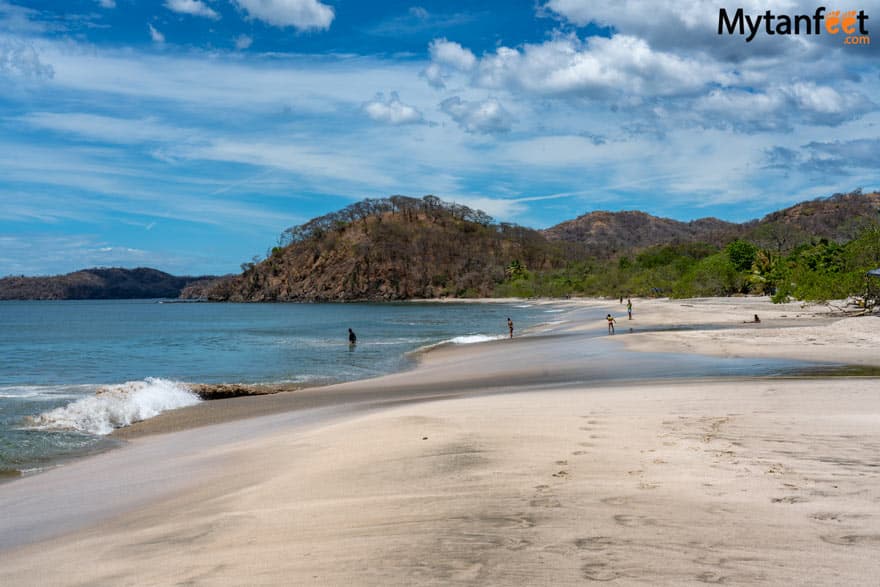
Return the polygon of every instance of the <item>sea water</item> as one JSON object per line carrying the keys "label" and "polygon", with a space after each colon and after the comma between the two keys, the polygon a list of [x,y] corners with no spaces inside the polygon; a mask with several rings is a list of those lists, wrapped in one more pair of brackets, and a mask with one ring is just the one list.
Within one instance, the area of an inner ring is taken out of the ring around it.
{"label": "sea water", "polygon": [[[366,378],[404,369],[410,362],[408,352],[440,343],[469,344],[506,336],[508,315],[520,330],[558,317],[553,305],[479,303],[293,304],[231,304],[171,303],[161,300],[0,302],[0,477],[40,470],[72,456],[103,449],[111,442],[106,436],[116,428],[201,401],[186,387],[186,382],[272,383],[277,382],[313,385]],[[358,345],[348,345],[348,327],[357,333]]]}

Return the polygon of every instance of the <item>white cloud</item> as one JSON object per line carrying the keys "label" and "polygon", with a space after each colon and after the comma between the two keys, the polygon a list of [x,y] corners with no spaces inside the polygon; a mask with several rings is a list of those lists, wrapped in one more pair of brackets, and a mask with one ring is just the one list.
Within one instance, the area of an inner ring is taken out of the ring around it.
{"label": "white cloud", "polygon": [[39,19],[40,12],[34,9],[9,3],[5,0],[0,0],[0,31],[6,30],[18,35],[29,34],[37,34],[45,32],[51,28],[47,23]]}
{"label": "white cloud", "polygon": [[216,20],[220,18],[219,14],[208,6],[201,0],[166,0],[165,5],[169,10],[178,13],[204,17]]}
{"label": "white cloud", "polygon": [[243,50],[247,49],[252,45],[253,41],[251,37],[247,35],[242,34],[237,36],[235,40],[235,48],[238,50]]}
{"label": "white cloud", "polygon": [[[549,0],[544,7],[558,14],[574,24],[582,26],[592,22],[606,26],[610,25],[618,27],[651,26],[657,27],[659,23],[671,19],[688,29],[693,29],[706,22],[717,22],[718,4],[712,0],[666,0],[661,3],[649,0],[619,0],[613,3],[604,3],[587,0]],[[758,3],[748,0],[743,0],[736,6],[744,6],[748,10]],[[791,5],[791,2],[787,2],[777,3]]]}
{"label": "white cloud", "polygon": [[[741,0],[736,3],[720,3],[714,0],[621,0],[614,2],[598,2],[591,0],[550,0],[539,8],[539,12],[550,12],[574,25],[581,26],[592,23],[613,28],[614,33],[636,36],[645,40],[653,47],[682,54],[702,52],[721,62],[738,63],[750,59],[774,57],[785,60],[775,65],[782,68],[789,66],[792,59],[807,64],[802,74],[810,70],[817,59],[828,56],[829,50],[845,55],[837,58],[850,62],[854,59],[876,59],[876,47],[868,46],[866,51],[849,52],[834,35],[800,35],[784,36],[759,33],[753,41],[748,43],[738,35],[717,35],[719,8],[726,7],[730,13],[741,7],[747,15],[762,15],[769,9],[775,14],[797,15],[802,14],[812,15],[820,4],[812,0]],[[858,7],[870,15],[880,12],[880,0],[863,0]]]}
{"label": "white cloud", "polygon": [[335,16],[333,8],[316,0],[233,0],[239,7],[247,12],[250,18],[261,20],[273,26],[282,27],[292,26],[298,30],[325,30],[329,28]]}
{"label": "white cloud", "polygon": [[430,17],[430,13],[424,8],[419,6],[414,6],[409,8],[409,14],[414,17],[420,19],[424,20]]}
{"label": "white cloud", "polygon": [[439,89],[445,88],[444,74],[443,74],[442,69],[437,63],[431,63],[422,71],[420,75],[427,80],[430,86]]}
{"label": "white cloud", "polygon": [[165,42],[165,38],[163,34],[155,28],[152,24],[148,24],[148,28],[152,41],[156,43],[160,43],[160,44]]}
{"label": "white cloud", "polygon": [[54,68],[50,65],[42,62],[40,55],[33,45],[21,40],[0,38],[0,76],[6,76],[37,80],[53,79],[54,75]]}
{"label": "white cloud", "polygon": [[395,125],[418,123],[423,121],[423,115],[415,107],[405,104],[401,101],[397,92],[391,92],[387,101],[382,93],[378,93],[373,100],[364,104],[363,109],[370,118],[377,121]]}
{"label": "white cloud", "polygon": [[512,122],[512,117],[496,99],[491,98],[484,101],[465,101],[456,95],[441,102],[440,107],[446,113],[462,128],[468,132],[490,134],[506,132],[510,130]]}
{"label": "white cloud", "polygon": [[437,89],[442,89],[446,87],[446,80],[450,77],[450,73],[455,71],[462,72],[467,72],[473,69],[479,61],[472,52],[456,42],[451,42],[444,38],[440,38],[429,42],[429,53],[432,61],[420,74],[431,86]]}
{"label": "white cloud", "polygon": [[329,180],[351,180],[361,184],[388,189],[397,184],[392,177],[379,169],[368,159],[356,156],[352,153],[340,153],[328,144],[301,144],[291,141],[281,141],[273,142],[253,140],[245,142],[239,139],[223,138],[214,140],[210,144],[191,146],[181,146],[176,150],[183,158],[227,162],[243,163],[282,170],[300,174],[320,183],[325,183]]}
{"label": "white cloud", "polygon": [[97,50],[68,43],[42,42],[38,48],[42,56],[53,64],[55,71],[54,83],[66,91],[90,92],[114,103],[123,97],[159,99],[183,107],[233,109],[250,114],[280,113],[286,109],[303,114],[334,114],[342,110],[350,112],[360,107],[364,97],[390,87],[407,96],[425,94],[425,104],[435,103],[435,98],[418,77],[419,65],[410,63],[394,64],[367,57],[340,57],[314,58],[296,56],[286,59],[264,59],[257,55],[244,55],[221,59],[207,53],[165,54],[138,53],[111,49]]}
{"label": "white cloud", "polygon": [[113,117],[84,113],[31,112],[16,120],[34,128],[64,133],[74,134],[84,139],[124,144],[176,141],[195,141],[200,134],[196,130],[164,124],[154,117],[137,119]]}
{"label": "white cloud", "polygon": [[501,47],[480,61],[476,81],[477,85],[492,88],[511,87],[536,94],[598,98],[621,95],[633,99],[691,93],[700,90],[710,83],[725,83],[733,80],[732,76],[712,62],[696,57],[680,57],[670,53],[655,51],[643,40],[632,36],[616,35],[610,38],[592,37],[583,42],[574,35],[555,38],[542,44],[526,45],[521,49]]}
{"label": "white cloud", "polygon": [[795,124],[826,126],[836,126],[848,120],[858,118],[877,108],[866,96],[856,91],[842,93],[828,86],[820,86],[810,82],[797,82],[786,86],[772,86],[763,91],[749,91],[742,89],[714,89],[694,102],[694,111],[701,115],[705,125],[730,126],[743,131],[791,130]]}
{"label": "white cloud", "polygon": [[444,38],[433,40],[429,46],[429,50],[432,61],[437,64],[444,65],[463,71],[467,71],[473,68],[476,64],[477,60],[473,53],[456,42],[451,42]]}
{"label": "white cloud", "polygon": [[97,0],[99,5],[103,8],[110,9],[112,9],[116,7],[116,5],[115,0]]}
{"label": "white cloud", "polygon": [[488,214],[498,221],[512,221],[517,217],[525,213],[528,209],[527,205],[518,199],[509,199],[467,195],[442,195],[441,198],[447,201],[463,204],[473,209],[480,210]]}

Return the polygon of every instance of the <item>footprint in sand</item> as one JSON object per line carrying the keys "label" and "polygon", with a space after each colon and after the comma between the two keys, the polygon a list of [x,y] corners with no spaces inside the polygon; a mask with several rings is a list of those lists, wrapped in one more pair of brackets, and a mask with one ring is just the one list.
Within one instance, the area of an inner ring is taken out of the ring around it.
{"label": "footprint in sand", "polygon": [[620,506],[629,504],[631,502],[631,498],[623,496],[615,496],[611,497],[604,498],[600,500],[604,504],[614,506]]}
{"label": "footprint in sand", "polygon": [[530,507],[555,508],[561,507],[561,503],[553,494],[550,486],[545,484],[535,486],[536,493],[529,502]]}
{"label": "footprint in sand", "polygon": [[581,550],[586,550],[595,551],[604,550],[616,544],[616,542],[611,537],[603,536],[591,536],[593,537],[579,538],[574,541],[576,547]]}
{"label": "footprint in sand", "polygon": [[561,470],[556,473],[553,473],[552,476],[558,478],[567,478],[569,473],[565,470]]}
{"label": "footprint in sand", "polygon": [[524,539],[520,538],[518,539],[511,539],[505,541],[505,547],[507,550],[516,551],[522,550],[529,547],[533,544],[531,541]]}
{"label": "footprint in sand", "polygon": [[863,535],[853,534],[848,535],[826,535],[820,537],[823,541],[830,544],[839,545],[850,546],[864,543],[875,544],[880,544],[880,534],[867,534]]}
{"label": "footprint in sand", "polygon": [[529,501],[529,506],[536,508],[559,508],[563,506],[560,501],[551,495],[538,495]]}
{"label": "footprint in sand", "polygon": [[721,584],[725,583],[728,579],[728,577],[712,572],[706,572],[698,574],[694,577],[698,582],[710,584]]}
{"label": "footprint in sand", "polygon": [[607,563],[597,562],[585,564],[582,568],[584,578],[593,581],[599,581],[601,582],[612,581],[621,577],[621,574],[608,567]]}
{"label": "footprint in sand", "polygon": [[863,519],[869,516],[864,514],[850,513],[826,512],[817,512],[808,516],[814,520],[825,522],[835,522],[839,523],[847,519]]}
{"label": "footprint in sand", "polygon": [[636,516],[625,514],[619,514],[612,517],[617,524],[627,527],[650,526],[657,526],[657,520],[643,516]]}
{"label": "footprint in sand", "polygon": [[798,496],[786,496],[779,498],[772,498],[771,501],[773,503],[782,503],[791,504],[798,503],[809,502],[810,500],[806,498]]}
{"label": "footprint in sand", "polygon": [[842,514],[829,512],[818,512],[808,516],[812,519],[819,521],[825,521],[840,522]]}

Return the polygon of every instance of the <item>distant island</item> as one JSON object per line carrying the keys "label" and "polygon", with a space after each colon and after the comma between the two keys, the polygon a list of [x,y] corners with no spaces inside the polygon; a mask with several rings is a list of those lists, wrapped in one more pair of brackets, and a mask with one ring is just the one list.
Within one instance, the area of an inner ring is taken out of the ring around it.
{"label": "distant island", "polygon": [[152,269],[90,269],[55,277],[8,277],[0,280],[0,299],[88,299],[177,297],[190,300],[249,302],[317,301],[383,301],[442,298],[562,296],[724,296],[738,294],[770,294],[778,301],[792,298],[814,300],[832,299],[864,294],[869,285],[866,272],[880,266],[880,194],[857,191],[806,201],[743,224],[711,218],[682,222],[637,211],[592,212],[541,231],[509,223],[497,223],[486,213],[428,195],[420,199],[403,196],[365,200],[286,230],[265,258],[242,264],[241,274],[218,277],[177,277]]}
{"label": "distant island", "polygon": [[0,300],[60,300],[178,298],[185,287],[218,279],[213,276],[193,277],[172,275],[155,269],[147,268],[126,269],[120,268],[92,268],[57,276],[37,277],[11,276],[0,279]]}

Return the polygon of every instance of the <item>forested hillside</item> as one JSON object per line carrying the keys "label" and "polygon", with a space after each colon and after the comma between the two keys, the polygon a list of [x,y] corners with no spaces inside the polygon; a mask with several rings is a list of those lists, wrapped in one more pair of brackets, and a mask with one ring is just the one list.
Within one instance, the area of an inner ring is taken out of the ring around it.
{"label": "forested hillside", "polygon": [[[864,294],[878,285],[866,277],[866,271],[880,266],[880,194],[856,192],[807,201],[770,214],[759,220],[737,225],[715,225],[715,229],[705,231],[696,225],[711,226],[703,221],[680,223],[636,213],[592,213],[545,231],[555,238],[565,238],[588,248],[601,239],[621,244],[613,255],[585,254],[562,268],[550,271],[527,272],[498,286],[495,294],[522,296],[583,294],[691,297],[742,294],[770,294],[778,301],[789,299],[824,300]],[[643,226],[647,235],[640,241],[655,243],[651,246],[626,246],[627,236],[634,232],[633,219]]]}
{"label": "forested hillside", "polygon": [[493,295],[497,285],[526,267],[540,272],[563,266],[563,257],[560,247],[550,243],[537,231],[510,224],[495,224],[488,215],[461,205],[446,203],[431,195],[420,199],[394,196],[386,199],[365,200],[286,231],[281,242],[264,261],[244,265],[242,275],[218,283],[203,294],[210,300],[237,301],[291,301],[399,300],[412,298],[463,297],[484,297]]}
{"label": "forested hillside", "polygon": [[743,225],[727,222],[713,218],[704,218],[689,222],[682,222],[667,218],[658,217],[639,211],[623,211],[619,212],[595,211],[551,227],[541,232],[551,241],[561,241],[574,245],[582,245],[581,251],[590,256],[608,258],[619,253],[661,244],[700,243],[723,245],[743,233]]}

